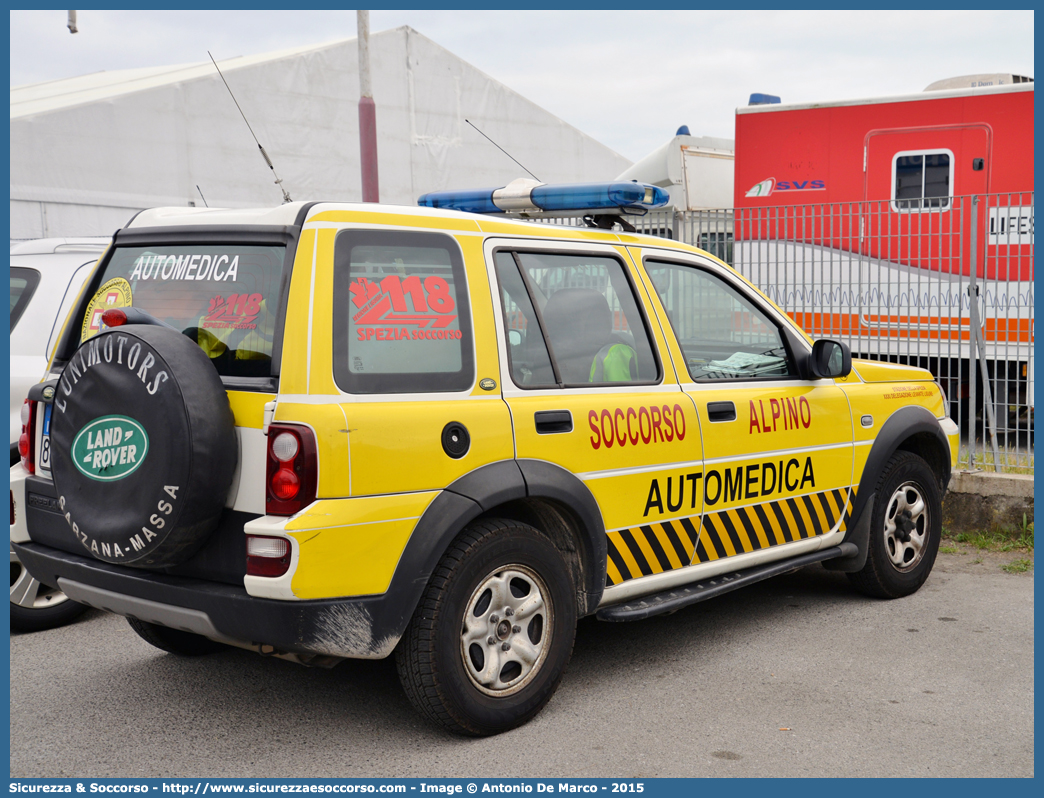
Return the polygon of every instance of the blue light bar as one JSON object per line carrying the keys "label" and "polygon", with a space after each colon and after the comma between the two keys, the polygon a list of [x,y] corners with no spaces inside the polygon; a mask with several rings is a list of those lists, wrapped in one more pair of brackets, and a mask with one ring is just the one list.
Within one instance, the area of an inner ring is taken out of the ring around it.
{"label": "blue light bar", "polygon": [[649,209],[659,207],[667,203],[669,196],[665,190],[643,183],[621,181],[612,183],[547,184],[532,188],[531,195],[532,201],[539,209],[547,211],[576,210],[590,210],[620,208],[632,208]]}
{"label": "blue light bar", "polygon": [[573,212],[579,214],[603,212],[612,213],[640,213],[667,205],[670,196],[666,190],[649,184],[632,181],[623,181],[603,183],[543,184],[531,180],[519,179],[500,189],[433,192],[421,196],[417,203],[422,206],[451,209],[475,213],[513,213],[525,216],[536,215],[546,212],[556,213]]}

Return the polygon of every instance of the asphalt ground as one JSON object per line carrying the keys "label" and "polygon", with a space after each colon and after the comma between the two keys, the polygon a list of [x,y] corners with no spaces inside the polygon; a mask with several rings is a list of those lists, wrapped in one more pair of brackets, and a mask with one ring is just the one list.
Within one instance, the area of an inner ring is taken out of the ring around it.
{"label": "asphalt ground", "polygon": [[189,660],[165,654],[136,637],[121,617],[91,611],[67,628],[11,636],[11,777],[786,777],[885,776],[1033,777],[1033,573],[1008,574],[1000,566],[1020,555],[961,553],[940,555],[933,575],[917,595],[896,601],[869,600],[850,590],[846,577],[815,566],[661,617],[626,625],[582,620],[569,669],[550,705],[529,725],[489,740],[457,738],[429,725],[414,712],[399,687],[393,661],[347,661],[331,670],[313,669],[236,650]]}

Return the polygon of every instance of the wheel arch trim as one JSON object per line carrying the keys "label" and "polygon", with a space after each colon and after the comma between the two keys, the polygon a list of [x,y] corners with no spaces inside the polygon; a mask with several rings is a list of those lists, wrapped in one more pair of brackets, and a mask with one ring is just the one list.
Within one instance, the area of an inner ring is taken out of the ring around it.
{"label": "wheel arch trim", "polygon": [[495,515],[497,508],[523,499],[548,499],[570,516],[576,527],[578,548],[584,561],[585,584],[576,586],[587,594],[587,608],[598,607],[604,587],[607,552],[604,526],[598,505],[590,491],[579,478],[559,466],[542,460],[512,459],[484,465],[457,479],[440,492],[421,516],[402,553],[381,606],[382,618],[374,618],[374,628],[398,638],[404,632],[439,561],[457,535],[472,521],[482,515]]}
{"label": "wheel arch trim", "polygon": [[600,602],[605,588],[605,579],[607,564],[607,545],[606,530],[599,506],[589,488],[575,475],[561,467],[546,461],[531,459],[521,459],[516,461],[524,477],[528,498],[539,498],[551,500],[570,516],[577,534],[578,542],[582,548],[581,555],[584,564],[585,584],[576,586],[587,593],[586,609],[581,607],[581,614],[586,611],[593,612]]}

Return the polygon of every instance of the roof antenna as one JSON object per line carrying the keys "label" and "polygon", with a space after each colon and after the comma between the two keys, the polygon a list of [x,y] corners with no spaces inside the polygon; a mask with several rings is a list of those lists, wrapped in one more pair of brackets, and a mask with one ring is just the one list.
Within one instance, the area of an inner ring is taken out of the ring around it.
{"label": "roof antenna", "polygon": [[291,198],[285,187],[282,186],[282,179],[278,177],[271,160],[264,148],[259,142],[246,117],[211,53],[208,50],[208,55],[211,59],[218,73],[229,92],[236,106],[255,140],[266,163],[271,170],[277,184],[282,192],[284,204],[292,202]]}
{"label": "roof antenna", "polygon": [[200,188],[197,183],[196,188],[200,195],[203,200],[205,207],[209,208],[209,206]]}
{"label": "roof antenna", "polygon": [[529,170],[525,167],[489,137],[475,126],[471,121],[465,118],[465,122],[471,126],[484,137],[500,150],[538,182],[542,182]]}

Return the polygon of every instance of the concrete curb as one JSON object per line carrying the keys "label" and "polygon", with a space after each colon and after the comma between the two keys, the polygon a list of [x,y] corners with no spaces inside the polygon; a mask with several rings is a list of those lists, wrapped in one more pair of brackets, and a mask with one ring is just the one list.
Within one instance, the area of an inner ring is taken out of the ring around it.
{"label": "concrete curb", "polygon": [[948,491],[943,503],[943,525],[952,532],[965,532],[1001,528],[1021,528],[1024,522],[1033,522],[1034,502],[1034,477],[1030,475],[1002,474],[979,471],[954,471],[951,476]]}

